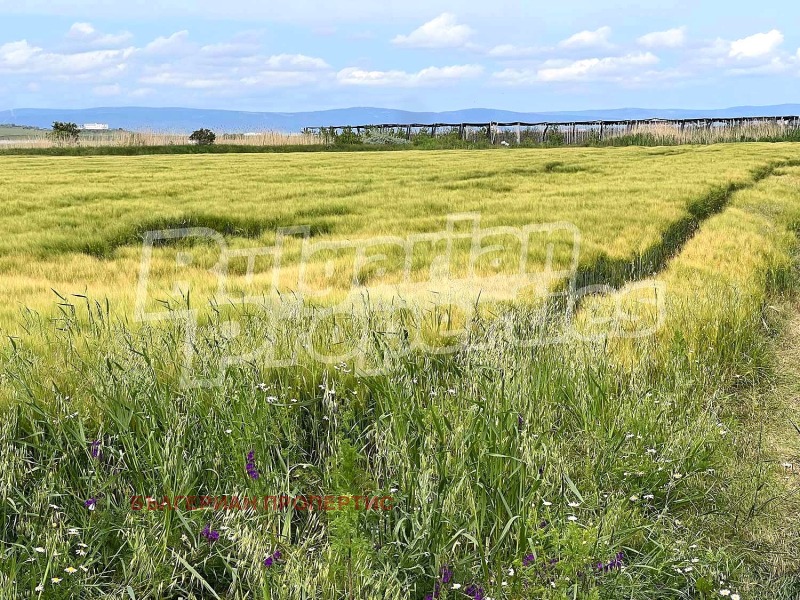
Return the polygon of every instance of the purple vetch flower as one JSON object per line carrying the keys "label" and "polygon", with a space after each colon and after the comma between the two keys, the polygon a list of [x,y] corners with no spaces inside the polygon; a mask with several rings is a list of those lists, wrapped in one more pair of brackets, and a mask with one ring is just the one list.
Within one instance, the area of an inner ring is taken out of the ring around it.
{"label": "purple vetch flower", "polygon": [[247,455],[246,469],[249,477],[254,480],[258,479],[260,475],[255,465],[254,454],[254,450],[250,450],[250,451]]}
{"label": "purple vetch flower", "polygon": [[201,535],[206,538],[209,542],[213,543],[219,539],[219,532],[211,529],[210,524],[207,524],[201,532]]}
{"label": "purple vetch flower", "polygon": [[523,557],[522,562],[523,566],[527,567],[529,566],[535,562],[535,556],[532,554],[528,554]]}
{"label": "purple vetch flower", "polygon": [[623,552],[619,552],[607,563],[599,562],[596,567],[597,570],[603,572],[609,572],[615,570],[619,570],[623,566],[624,554]]}
{"label": "purple vetch flower", "polygon": [[269,555],[264,559],[263,563],[265,567],[270,567],[282,558],[282,553],[280,550],[276,550],[276,551]]}
{"label": "purple vetch flower", "polygon": [[101,453],[100,449],[101,441],[97,440],[91,442],[90,447],[91,458],[97,459],[101,457]]}
{"label": "purple vetch flower", "polygon": [[94,497],[88,499],[84,502],[84,506],[90,511],[94,511],[96,509],[97,499]]}
{"label": "purple vetch flower", "polygon": [[474,600],[484,600],[485,599],[483,588],[480,587],[474,584],[470,584],[464,591],[465,594],[470,597]]}
{"label": "purple vetch flower", "polygon": [[443,584],[448,584],[452,580],[453,574],[453,570],[448,566],[446,565],[441,568],[441,580]]}

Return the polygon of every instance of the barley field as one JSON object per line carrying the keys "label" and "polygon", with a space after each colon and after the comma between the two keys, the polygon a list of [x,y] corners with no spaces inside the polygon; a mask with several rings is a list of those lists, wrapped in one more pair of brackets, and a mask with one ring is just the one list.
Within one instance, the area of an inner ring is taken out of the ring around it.
{"label": "barley field", "polygon": [[[751,143],[706,146],[427,151],[253,155],[83,156],[0,156],[0,411],[0,598],[372,598],[515,599],[796,598],[800,593],[800,441],[797,276],[797,236],[800,220],[800,145]],[[488,231],[486,260],[471,262],[475,228]],[[357,247],[370,246],[375,262],[359,266]],[[285,506],[266,503],[280,497],[304,501]],[[409,255],[398,240],[419,239]],[[516,233],[533,225],[530,244]],[[173,238],[147,232],[181,229]]]}

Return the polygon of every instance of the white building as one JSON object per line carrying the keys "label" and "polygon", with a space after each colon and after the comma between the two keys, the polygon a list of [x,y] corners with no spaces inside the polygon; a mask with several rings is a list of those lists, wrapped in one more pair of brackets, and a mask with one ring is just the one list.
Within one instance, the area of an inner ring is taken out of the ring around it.
{"label": "white building", "polygon": [[109,124],[95,123],[85,123],[80,129],[87,130],[95,131],[104,130],[109,130]]}

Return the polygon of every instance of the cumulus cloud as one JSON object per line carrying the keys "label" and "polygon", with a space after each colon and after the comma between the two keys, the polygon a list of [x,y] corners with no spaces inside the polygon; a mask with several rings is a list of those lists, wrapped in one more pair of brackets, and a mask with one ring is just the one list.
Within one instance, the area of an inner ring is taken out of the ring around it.
{"label": "cumulus cloud", "polygon": [[144,47],[144,52],[151,54],[168,54],[185,49],[189,34],[187,30],[183,30],[166,37],[162,36],[155,39]]}
{"label": "cumulus cloud", "polygon": [[575,48],[604,47],[610,46],[609,39],[612,31],[610,27],[605,26],[593,31],[588,30],[579,32],[563,40],[559,43],[559,47],[564,48]]}
{"label": "cumulus cloud", "polygon": [[730,43],[729,57],[739,59],[757,58],[767,56],[773,53],[784,41],[784,35],[778,30],[774,29],[766,33],[759,33]]}
{"label": "cumulus cloud", "polygon": [[87,22],[77,22],[72,25],[67,33],[67,38],[94,47],[114,47],[121,46],[130,42],[133,37],[130,32],[123,32],[116,34],[104,34],[96,30],[92,24]]}
{"label": "cumulus cloud", "polygon": [[473,30],[467,25],[459,24],[455,15],[451,13],[444,13],[426,23],[407,35],[397,35],[391,42],[398,46],[417,48],[451,48],[464,46],[473,34]]}
{"label": "cumulus cloud", "polygon": [[25,40],[11,42],[0,46],[0,73],[44,73],[59,76],[74,74],[105,74],[109,68],[118,70],[124,67],[124,63],[134,52],[135,48],[129,48],[118,50],[100,50],[67,54],[48,52],[40,47],[31,45]]}
{"label": "cumulus cloud", "polygon": [[355,67],[343,69],[337,73],[336,79],[339,84],[350,86],[395,87],[409,87],[428,86],[467,79],[474,78],[482,74],[484,70],[481,65],[456,65],[443,67],[428,67],[415,73],[411,73],[399,70],[383,71],[369,71]]}
{"label": "cumulus cloud", "polygon": [[643,68],[651,67],[659,63],[658,57],[649,52],[616,57],[594,58],[571,61],[556,60],[544,62],[538,69],[506,69],[494,74],[493,78],[500,83],[511,85],[522,85],[535,83],[560,82],[617,81],[637,80],[641,77]]}
{"label": "cumulus cloud", "polygon": [[664,31],[647,33],[636,40],[639,44],[648,48],[657,48],[661,47],[668,48],[675,48],[683,46],[686,40],[686,26],[675,28]]}

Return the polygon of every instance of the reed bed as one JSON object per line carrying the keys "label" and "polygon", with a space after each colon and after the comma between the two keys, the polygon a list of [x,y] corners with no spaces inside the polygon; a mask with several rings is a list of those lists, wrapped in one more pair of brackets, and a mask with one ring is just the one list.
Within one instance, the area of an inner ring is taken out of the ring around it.
{"label": "reed bed", "polygon": [[[18,148],[22,149],[53,148],[68,146],[95,147],[136,147],[159,146],[184,146],[193,144],[188,134],[179,133],[147,132],[110,131],[106,133],[82,132],[77,143],[66,143],[53,140],[46,136],[12,138],[0,141],[0,148]],[[319,137],[309,134],[298,134],[270,131],[248,133],[217,133],[215,144],[243,146],[277,146],[314,145],[320,143]]]}

